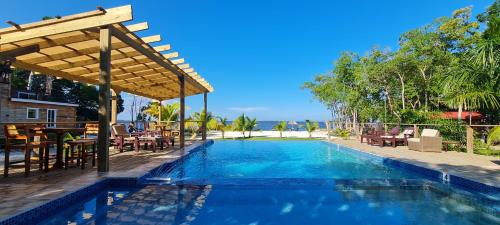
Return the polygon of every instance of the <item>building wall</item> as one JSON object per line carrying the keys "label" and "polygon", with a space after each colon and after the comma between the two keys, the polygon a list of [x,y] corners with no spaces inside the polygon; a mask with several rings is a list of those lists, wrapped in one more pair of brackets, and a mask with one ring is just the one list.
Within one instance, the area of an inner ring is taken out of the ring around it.
{"label": "building wall", "polygon": [[[3,137],[4,127],[3,128],[4,123],[14,122],[18,123],[27,122],[47,122],[47,109],[57,109],[56,121],[57,123],[62,122],[76,122],[76,107],[72,106],[64,106],[48,104],[33,103],[21,102],[15,102],[10,100],[10,88],[9,84],[0,83],[0,121],[1,125],[0,132],[0,137]],[[39,115],[38,119],[27,119],[27,108],[39,108]],[[73,127],[75,124],[57,124],[57,127]]]}

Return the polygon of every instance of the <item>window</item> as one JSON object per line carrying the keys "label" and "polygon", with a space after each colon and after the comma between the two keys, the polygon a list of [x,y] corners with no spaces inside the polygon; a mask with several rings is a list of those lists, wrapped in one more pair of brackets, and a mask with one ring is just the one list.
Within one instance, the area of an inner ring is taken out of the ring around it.
{"label": "window", "polygon": [[38,119],[39,117],[39,108],[27,108],[27,114],[26,118],[29,119]]}
{"label": "window", "polygon": [[56,126],[55,122],[58,122],[56,121],[57,115],[57,110],[55,109],[47,109],[47,127],[56,127]]}

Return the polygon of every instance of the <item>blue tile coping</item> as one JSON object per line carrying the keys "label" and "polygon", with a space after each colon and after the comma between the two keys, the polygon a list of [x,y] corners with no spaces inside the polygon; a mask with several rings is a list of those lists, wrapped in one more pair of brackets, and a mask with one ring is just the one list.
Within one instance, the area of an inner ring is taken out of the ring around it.
{"label": "blue tile coping", "polygon": [[[233,186],[243,186],[246,188],[252,188],[252,186],[266,186],[270,188],[285,184],[292,187],[295,185],[301,186],[306,185],[310,188],[329,186],[338,191],[347,191],[359,189],[395,189],[430,190],[438,193],[455,196],[462,201],[477,204],[485,211],[498,216],[500,209],[500,199],[490,197],[500,195],[500,188],[463,178],[455,175],[450,175],[449,182],[442,182],[443,173],[439,171],[419,166],[393,159],[386,158],[347,147],[342,149],[357,155],[380,162],[386,165],[393,167],[401,168],[422,174],[430,178],[430,181],[420,180],[383,179],[353,180],[344,179],[340,180],[324,179],[273,179],[270,183],[270,179],[221,179],[215,182],[220,185]],[[42,218],[46,218],[54,214],[68,205],[74,202],[80,201],[98,192],[107,188],[134,187],[142,187],[149,184],[153,184],[156,182],[147,180],[156,174],[161,173],[170,169],[177,164],[182,162],[184,158],[190,154],[201,150],[215,142],[212,139],[200,144],[191,146],[186,149],[188,153],[182,157],[171,162],[165,163],[153,169],[138,177],[108,177],[90,185],[86,186],[55,199],[51,200],[44,204],[31,208],[5,219],[0,221],[0,225],[29,224],[33,224],[37,222]],[[215,181],[201,180],[191,180],[188,182],[178,182],[174,185],[205,185]],[[451,189],[450,185],[462,187],[463,190],[455,188]]]}

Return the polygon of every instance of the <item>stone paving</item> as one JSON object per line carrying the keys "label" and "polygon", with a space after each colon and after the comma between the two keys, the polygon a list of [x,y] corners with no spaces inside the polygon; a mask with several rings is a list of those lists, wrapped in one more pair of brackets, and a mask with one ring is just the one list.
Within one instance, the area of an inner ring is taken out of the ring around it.
{"label": "stone paving", "polygon": [[489,156],[475,155],[471,155],[464,153],[452,151],[439,153],[427,152],[421,152],[409,150],[406,146],[398,146],[395,148],[388,146],[382,147],[369,145],[365,143],[360,143],[359,139],[355,140],[332,139],[331,142],[336,143],[362,151],[385,157],[398,160],[420,166],[440,171],[446,171],[451,174],[497,187],[500,187],[500,158]]}
{"label": "stone paving", "polygon": [[[46,173],[38,172],[34,167],[31,176],[27,178],[23,177],[24,168],[16,168],[10,169],[8,178],[0,177],[0,220],[20,212],[39,205],[73,191],[94,183],[109,176],[116,177],[137,177],[143,175],[148,171],[166,162],[172,161],[187,153],[189,148],[199,144],[198,142],[186,147],[184,151],[177,148],[170,148],[155,152],[143,150],[138,152],[130,151],[122,153],[118,153],[114,150],[111,151],[110,162],[110,172],[101,174],[96,172],[96,167],[86,166],[86,169],[75,168],[53,170]],[[0,172],[3,175],[3,166]]]}

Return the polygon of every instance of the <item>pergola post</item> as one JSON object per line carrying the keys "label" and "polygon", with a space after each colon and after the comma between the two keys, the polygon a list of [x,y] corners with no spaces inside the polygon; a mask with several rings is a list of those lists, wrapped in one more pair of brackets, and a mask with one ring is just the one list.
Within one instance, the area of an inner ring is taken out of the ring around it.
{"label": "pergola post", "polygon": [[162,118],[161,114],[162,116],[162,102],[163,101],[159,100],[159,104],[158,119],[158,124],[161,125]]}
{"label": "pergola post", "polygon": [[111,30],[106,26],[100,28],[100,39],[99,80],[99,107],[98,114],[99,126],[97,146],[98,160],[98,172],[109,172],[109,120],[110,98],[110,84],[111,76],[110,72],[111,64]]}
{"label": "pergola post", "polygon": [[180,121],[179,128],[180,132],[179,139],[180,144],[179,145],[181,149],[183,149],[185,144],[185,81],[184,76],[178,76],[180,84],[180,91],[179,89],[180,95],[180,102],[179,123]]}
{"label": "pergola post", "polygon": [[111,89],[111,120],[110,124],[116,124],[117,122],[117,99],[118,94],[115,90]]}
{"label": "pergola post", "polygon": [[204,92],[204,109],[203,107],[204,116],[202,124],[202,140],[206,140],[207,136],[207,113],[208,115],[207,106],[207,92]]}

